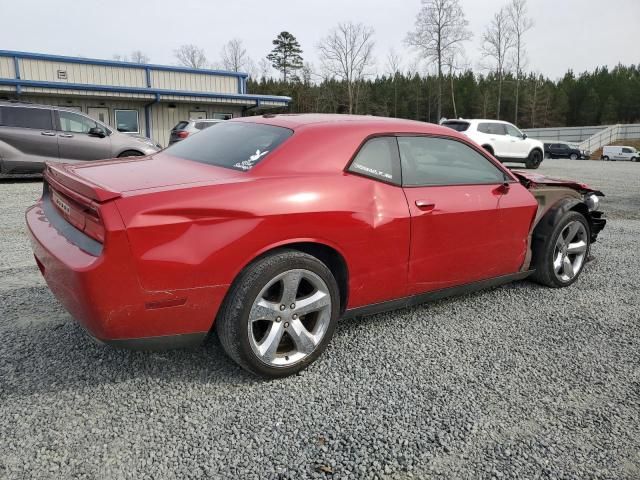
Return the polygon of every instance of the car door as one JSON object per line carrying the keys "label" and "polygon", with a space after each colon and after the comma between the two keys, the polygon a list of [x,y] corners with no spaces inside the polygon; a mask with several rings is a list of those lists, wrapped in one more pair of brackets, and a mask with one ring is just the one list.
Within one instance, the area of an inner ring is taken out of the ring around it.
{"label": "car door", "polygon": [[63,110],[58,110],[56,113],[56,119],[58,138],[58,145],[60,161],[65,162],[74,162],[112,158],[111,140],[109,136],[100,137],[89,133],[92,128],[101,127],[93,119],[77,113]]}
{"label": "car door", "polygon": [[[524,196],[524,216],[516,210],[522,206],[523,198],[503,201],[504,197],[512,196],[510,184],[520,185],[477,149],[457,139],[425,136],[398,136],[398,142],[402,168],[403,187],[411,213],[411,239],[408,281],[410,293],[414,294],[446,288],[517,272],[522,264],[527,248],[528,230],[536,210],[534,198],[529,194]],[[504,212],[500,209],[502,202],[505,207]]]}
{"label": "car door", "polygon": [[503,124],[506,131],[507,147],[509,151],[509,157],[516,158],[526,158],[529,154],[529,144],[521,131],[511,124]]}
{"label": "car door", "polygon": [[37,173],[43,171],[45,161],[58,160],[58,143],[53,124],[52,110],[44,107],[10,106],[1,106],[0,111],[0,157],[3,162],[3,173]]}
{"label": "car door", "polygon": [[499,158],[505,158],[509,157],[509,149],[508,140],[506,134],[506,130],[503,124],[492,122],[484,122],[479,124],[478,129],[481,132],[485,134],[488,141],[494,148],[494,155]]}

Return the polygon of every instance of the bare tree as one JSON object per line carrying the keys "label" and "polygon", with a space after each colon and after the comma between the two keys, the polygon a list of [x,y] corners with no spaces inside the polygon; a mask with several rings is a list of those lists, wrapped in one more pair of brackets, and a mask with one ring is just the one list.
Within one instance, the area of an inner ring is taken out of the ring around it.
{"label": "bare tree", "polygon": [[450,90],[453,112],[453,118],[457,118],[458,116],[456,104],[454,82],[454,77],[455,73],[468,67],[468,63],[462,50],[457,48],[453,48],[445,59],[444,62],[447,67],[449,72]]}
{"label": "bare tree", "polygon": [[140,50],[136,50],[131,53],[130,60],[132,62],[142,64],[148,64],[150,60],[149,56],[148,56]]}
{"label": "bare tree", "polygon": [[387,70],[392,79],[394,91],[394,117],[397,117],[397,99],[398,95],[397,84],[397,78],[401,70],[402,66],[402,59],[398,53],[392,48],[388,51],[387,60]]}
{"label": "bare tree", "polygon": [[174,51],[174,54],[180,64],[187,67],[198,69],[205,68],[208,63],[203,49],[192,44],[182,45]]}
{"label": "bare tree", "polygon": [[270,62],[265,58],[263,58],[259,60],[258,65],[257,67],[260,73],[260,78],[262,79],[266,79],[271,77],[272,75],[272,69],[271,62]]}
{"label": "bare tree", "polygon": [[483,43],[481,49],[482,54],[484,58],[489,58],[495,62],[495,71],[498,83],[496,118],[500,120],[500,115],[502,95],[502,88],[508,54],[514,45],[514,36],[510,24],[507,10],[503,6],[494,16],[483,35]]}
{"label": "bare tree", "polygon": [[470,30],[459,0],[422,0],[422,5],[415,22],[415,29],[408,33],[405,41],[410,46],[418,48],[422,53],[425,59],[435,61],[437,65],[438,88],[437,95],[438,102],[437,107],[438,120],[442,117],[442,90],[443,68],[445,61],[451,54],[452,50],[461,47],[461,43],[468,40],[472,37]]}
{"label": "bare tree", "polygon": [[512,0],[507,9],[510,23],[510,27],[513,33],[514,41],[515,66],[516,70],[515,105],[514,123],[518,124],[519,108],[519,88],[523,69],[526,64],[526,50],[524,40],[524,36],[533,26],[533,20],[527,16],[527,0]]}
{"label": "bare tree", "polygon": [[231,40],[224,45],[221,51],[221,61],[224,69],[236,72],[248,70],[252,63],[243,44],[242,40],[236,38]]}
{"label": "bare tree", "polygon": [[323,68],[328,75],[339,78],[346,83],[348,98],[348,110],[350,115],[356,112],[360,85],[363,78],[368,74],[368,69],[374,64],[373,53],[373,41],[374,29],[360,23],[356,24],[349,22],[338,24],[318,45],[320,60]]}

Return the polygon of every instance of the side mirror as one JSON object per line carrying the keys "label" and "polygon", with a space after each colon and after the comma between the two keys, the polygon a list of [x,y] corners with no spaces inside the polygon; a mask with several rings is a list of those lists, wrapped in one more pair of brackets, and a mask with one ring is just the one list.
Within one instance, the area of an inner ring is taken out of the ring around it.
{"label": "side mirror", "polygon": [[102,128],[98,127],[94,127],[90,129],[88,133],[90,136],[94,136],[102,138],[104,138],[106,135],[105,131]]}
{"label": "side mirror", "polygon": [[523,132],[522,135],[522,139],[524,140],[528,138],[527,134]]}

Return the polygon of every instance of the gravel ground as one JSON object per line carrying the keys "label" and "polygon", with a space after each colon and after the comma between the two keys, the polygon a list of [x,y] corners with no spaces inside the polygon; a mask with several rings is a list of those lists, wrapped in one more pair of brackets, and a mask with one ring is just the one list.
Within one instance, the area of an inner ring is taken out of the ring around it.
{"label": "gravel ground", "polygon": [[523,281],[478,294],[341,323],[327,352],[310,368],[296,377],[270,382],[260,381],[244,373],[223,355],[215,339],[196,351],[177,351],[159,354],[120,351],[92,343],[59,305],[38,276],[24,232],[23,211],[37,197],[41,186],[37,181],[0,183],[0,378],[0,478],[347,478],[477,478],[640,479],[640,297],[639,292],[640,164],[546,160],[541,172],[580,179],[602,189],[608,195],[602,204],[611,220],[592,251],[598,258],[571,289],[550,290]]}

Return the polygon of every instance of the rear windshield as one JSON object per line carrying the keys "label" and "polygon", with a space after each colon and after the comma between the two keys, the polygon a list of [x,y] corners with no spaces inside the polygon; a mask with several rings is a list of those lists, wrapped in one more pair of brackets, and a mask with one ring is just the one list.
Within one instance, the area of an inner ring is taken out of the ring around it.
{"label": "rear windshield", "polygon": [[199,130],[203,130],[219,122],[196,122],[195,124],[195,128]]}
{"label": "rear windshield", "polygon": [[469,124],[468,122],[458,121],[446,121],[441,124],[445,126],[455,130],[459,132],[463,132],[467,130],[469,128]]}
{"label": "rear windshield", "polygon": [[293,131],[286,128],[260,124],[237,122],[224,122],[213,128],[208,128],[200,133],[175,144],[165,150],[169,154],[177,157],[208,164],[243,171],[248,171],[264,159],[271,152],[292,135]]}
{"label": "rear windshield", "polygon": [[185,121],[181,121],[172,129],[175,130],[183,130],[188,124],[189,123]]}

